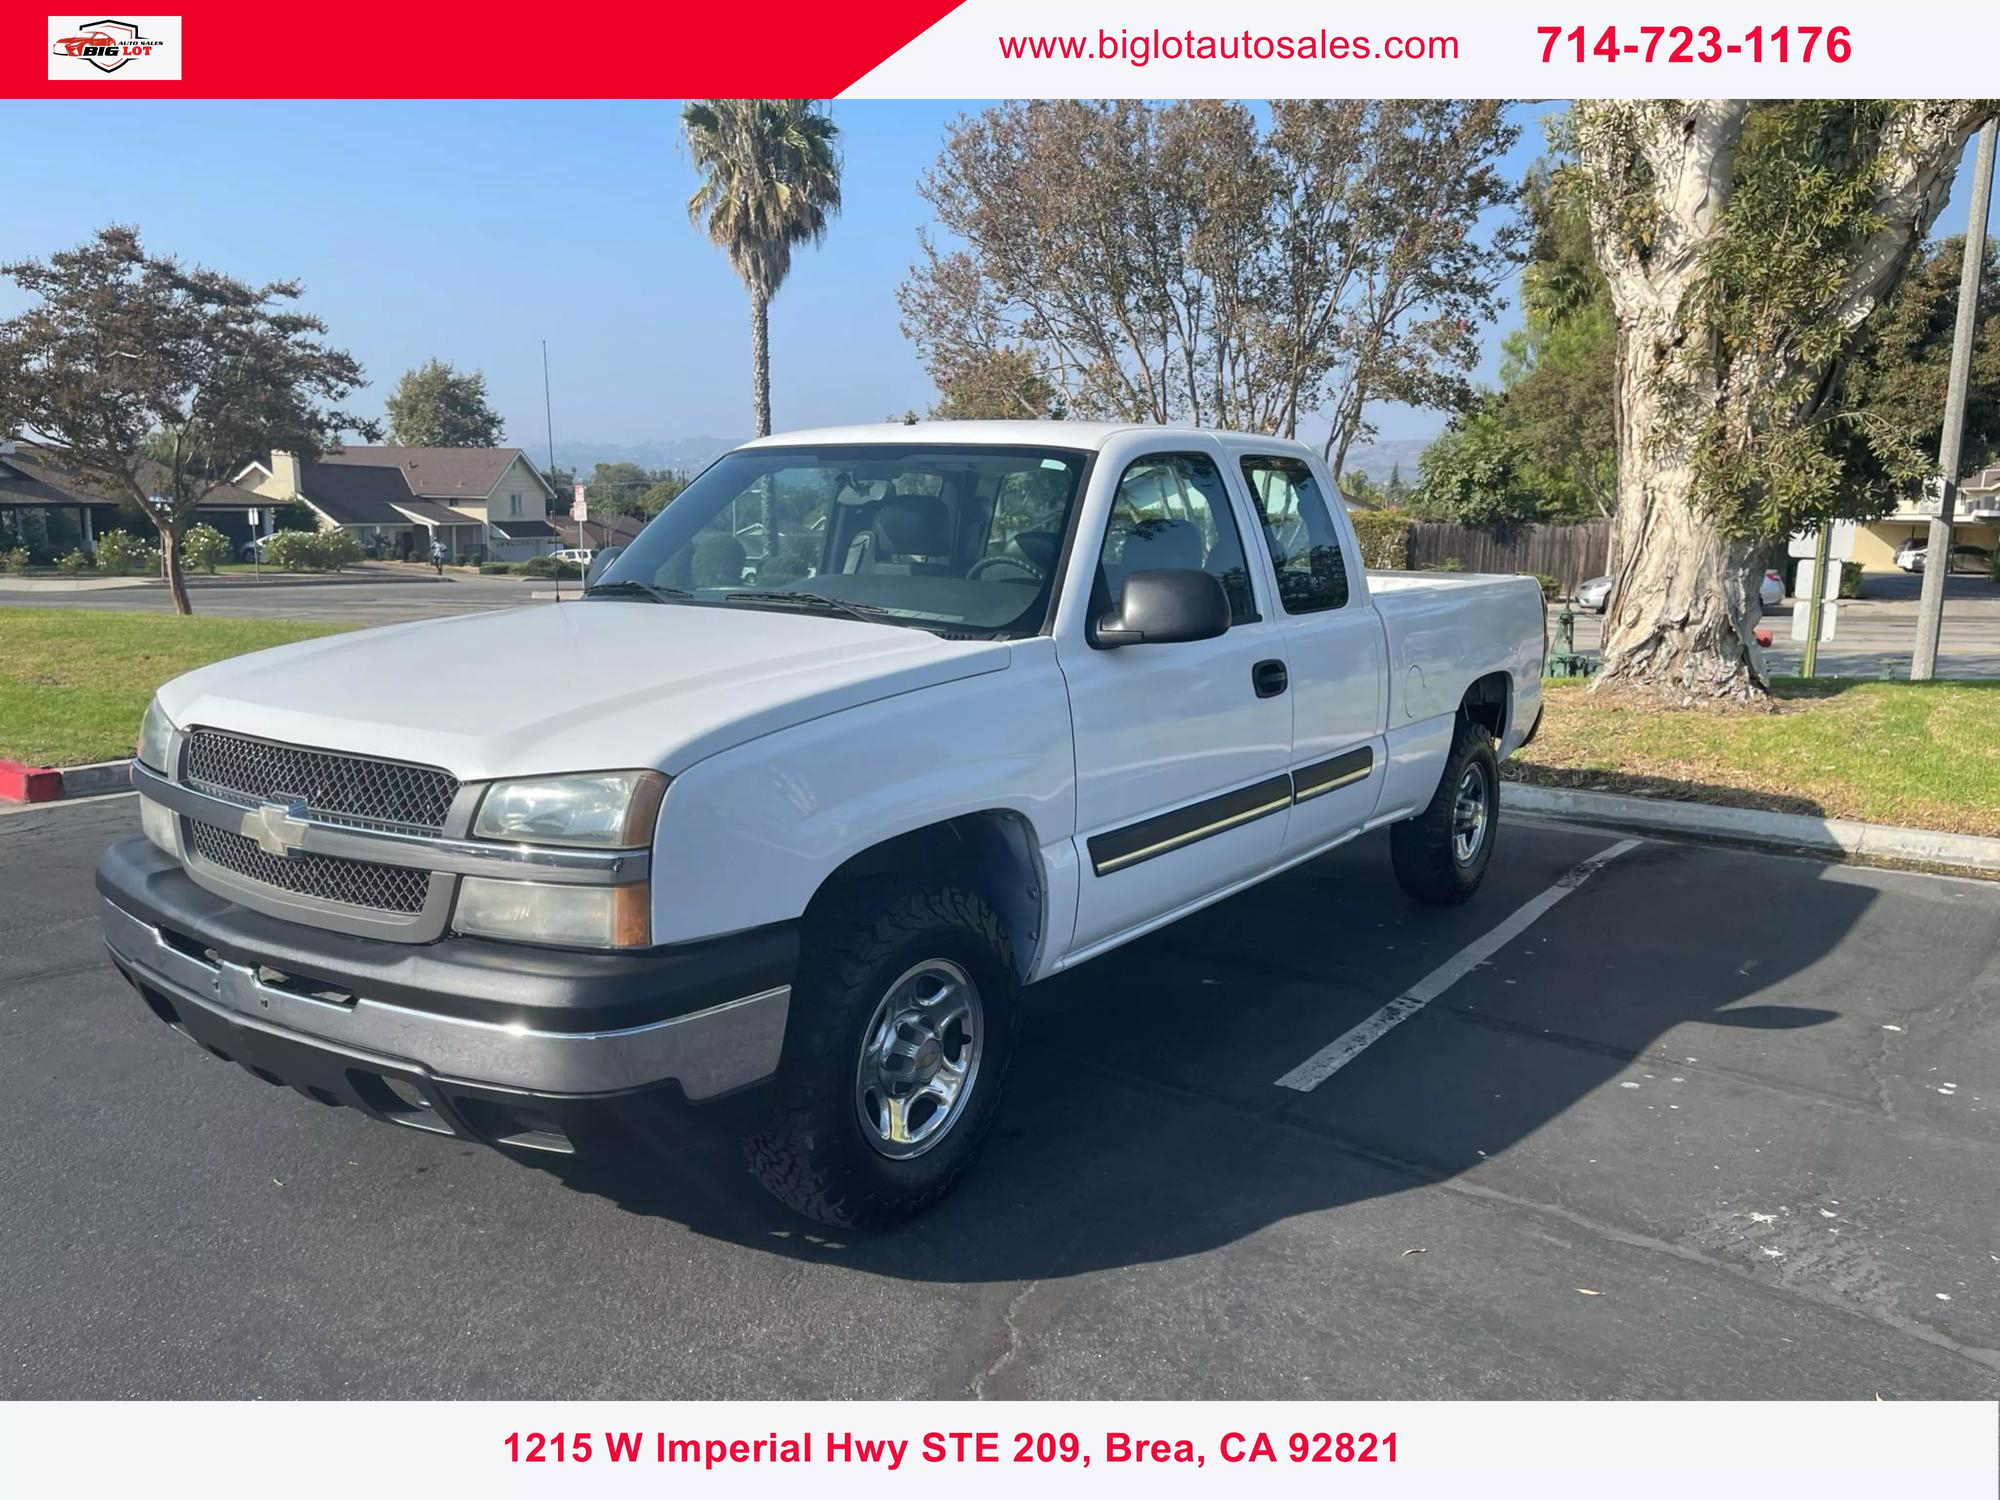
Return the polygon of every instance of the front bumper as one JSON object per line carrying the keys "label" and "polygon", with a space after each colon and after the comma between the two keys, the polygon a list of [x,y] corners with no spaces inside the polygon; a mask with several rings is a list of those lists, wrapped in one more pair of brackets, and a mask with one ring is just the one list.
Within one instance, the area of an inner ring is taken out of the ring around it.
{"label": "front bumper", "polygon": [[698,1105],[737,1094],[772,1076],[779,1062],[797,953],[797,931],[789,924],[704,943],[629,953],[580,953],[455,938],[420,946],[399,945],[300,926],[238,907],[195,884],[175,861],[140,839],[107,849],[96,873],[105,939],[113,960],[156,1014],[210,1051],[322,1102],[349,1105],[381,1120],[507,1145],[568,1151],[590,1107],[659,1094]]}

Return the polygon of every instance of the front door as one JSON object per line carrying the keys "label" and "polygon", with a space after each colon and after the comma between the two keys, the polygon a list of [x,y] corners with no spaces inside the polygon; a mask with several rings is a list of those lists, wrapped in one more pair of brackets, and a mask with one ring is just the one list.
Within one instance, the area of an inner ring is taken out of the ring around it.
{"label": "front door", "polygon": [[[1293,705],[1286,683],[1285,647],[1261,573],[1249,566],[1245,522],[1223,476],[1221,448],[1198,440],[1191,446],[1101,459],[1107,480],[1117,466],[1108,507],[1087,510],[1071,577],[1090,577],[1088,609],[1069,611],[1058,627],[1058,653],[1071,701],[1077,780],[1077,847],[1081,870],[1074,952],[1088,950],[1172,914],[1223,886],[1266,870],[1279,856],[1288,808]],[[1128,573],[1156,568],[1198,568],[1220,579],[1232,605],[1232,625],[1221,637],[1197,642],[1096,647],[1086,625],[1115,606]]]}

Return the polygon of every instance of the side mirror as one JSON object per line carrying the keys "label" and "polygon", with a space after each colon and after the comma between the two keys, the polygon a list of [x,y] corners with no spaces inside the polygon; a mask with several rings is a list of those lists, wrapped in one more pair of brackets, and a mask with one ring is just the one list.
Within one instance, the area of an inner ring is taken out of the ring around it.
{"label": "side mirror", "polygon": [[1200,569],[1136,570],[1126,578],[1119,604],[1092,624],[1092,643],[1101,647],[1192,642],[1220,637],[1231,627],[1232,607],[1221,581]]}
{"label": "side mirror", "polygon": [[586,587],[594,586],[609,567],[622,553],[624,548],[618,544],[598,550],[586,568],[584,580]]}

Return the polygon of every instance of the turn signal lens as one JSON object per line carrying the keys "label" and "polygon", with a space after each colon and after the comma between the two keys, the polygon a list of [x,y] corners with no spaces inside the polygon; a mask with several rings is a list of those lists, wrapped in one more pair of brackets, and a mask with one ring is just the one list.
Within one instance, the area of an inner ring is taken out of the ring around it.
{"label": "turn signal lens", "polygon": [[466,876],[461,880],[453,928],[461,934],[543,945],[598,948],[636,948],[650,946],[650,885],[645,883],[610,886],[555,885]]}

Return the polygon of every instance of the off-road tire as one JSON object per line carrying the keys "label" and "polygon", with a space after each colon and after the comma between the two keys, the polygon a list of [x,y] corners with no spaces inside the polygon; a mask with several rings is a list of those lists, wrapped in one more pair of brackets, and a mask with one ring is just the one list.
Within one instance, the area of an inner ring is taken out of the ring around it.
{"label": "off-road tire", "polygon": [[[998,916],[980,895],[958,886],[922,887],[900,881],[867,882],[834,897],[807,918],[771,1123],[745,1143],[751,1168],[766,1189],[791,1208],[822,1223],[845,1228],[885,1228],[917,1215],[944,1197],[971,1166],[991,1125],[1011,1058],[1019,988],[1010,944]],[[854,1081],[865,1031],[890,985],[912,966],[933,959],[946,959],[964,968],[978,986],[984,1033],[983,1052],[963,1112],[937,1144],[918,1156],[898,1160],[879,1153],[866,1139],[854,1105]]]}
{"label": "off-road tire", "polygon": [[[1407,895],[1426,904],[1448,906],[1463,903],[1479,888],[1491,859],[1498,832],[1498,764],[1491,735],[1485,727],[1460,714],[1445,767],[1432,800],[1420,814],[1391,825],[1391,856],[1396,879]],[[1484,772],[1487,807],[1483,834],[1469,861],[1459,859],[1455,846],[1454,814],[1459,790],[1469,767],[1476,765]]]}

